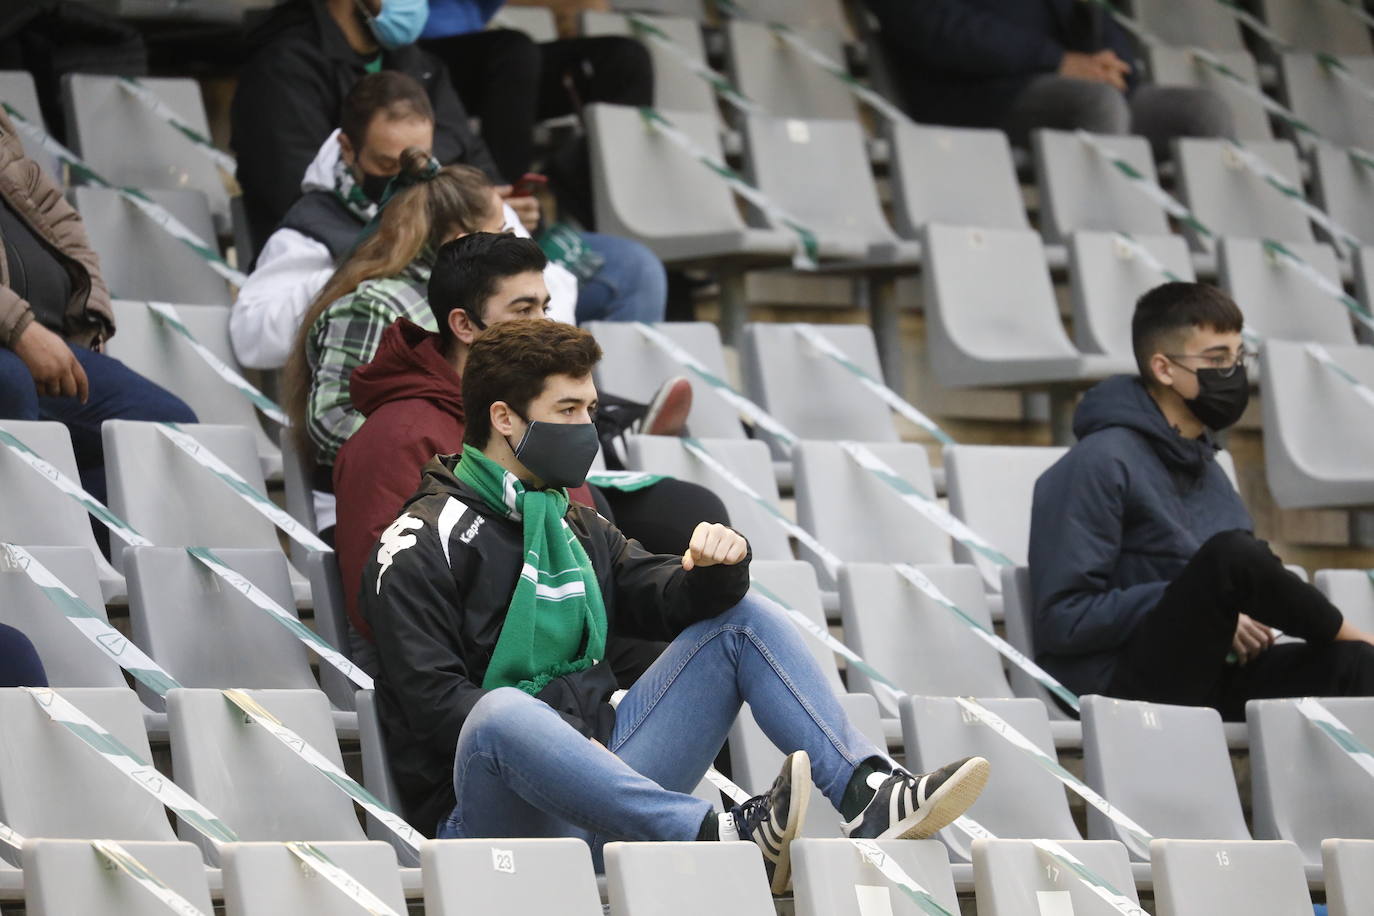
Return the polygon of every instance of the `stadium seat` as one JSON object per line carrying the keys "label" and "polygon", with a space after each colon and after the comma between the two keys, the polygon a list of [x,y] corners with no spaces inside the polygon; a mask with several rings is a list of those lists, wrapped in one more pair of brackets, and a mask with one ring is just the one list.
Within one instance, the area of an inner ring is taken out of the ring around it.
{"label": "stadium seat", "polygon": [[[1031,512],[1034,486],[1040,475],[1066,453],[1067,449],[1057,447],[995,446],[945,446],[944,463],[951,512],[989,541],[1016,564],[1026,564],[1029,547]],[[956,541],[953,548],[957,562],[970,563],[977,559],[987,563]]]}
{"label": "stadium seat", "polygon": [[[1057,916],[1062,913],[1082,916],[1105,916],[1119,912],[1103,902],[1087,884],[1027,839],[978,839],[973,842],[973,875],[979,916]],[[1138,901],[1131,865],[1122,846],[1115,841],[1062,841],[1062,847],[1134,903]]]}
{"label": "stadium seat", "polygon": [[[689,68],[679,56],[661,47],[655,42],[643,37],[643,42],[652,60],[654,80],[654,106],[660,110],[674,113],[693,112],[713,115],[717,112],[713,89]],[[652,24],[689,55],[704,64],[707,60],[699,20],[679,15],[653,17]],[[639,37],[624,14],[587,10],[582,13],[583,34],[589,37],[614,35]],[[505,10],[516,9],[506,5]]]}
{"label": "stadium seat", "polygon": [[[392,811],[400,812],[400,797],[391,772],[373,690],[360,690],[356,692],[355,704],[357,711],[363,786]],[[387,828],[367,814],[367,834],[371,839],[391,842],[398,856],[404,860],[408,854],[413,855]]]}
{"label": "stadium seat", "polygon": [[1374,581],[1366,570],[1346,569],[1325,569],[1316,571],[1312,583],[1328,597],[1356,627],[1367,632],[1374,632]]}
{"label": "stadium seat", "polygon": [[1258,8],[1264,21],[1282,40],[1301,49],[1335,55],[1374,55],[1368,28],[1349,10],[1343,10],[1340,3],[1311,3],[1306,0],[1258,0]]}
{"label": "stadium seat", "polygon": [[[161,435],[152,423],[115,420],[104,423],[103,432],[110,505],[113,511],[158,546],[202,546],[212,548],[255,548],[280,550],[276,527],[247,503],[240,494]],[[266,493],[252,432],[242,427],[187,423],[180,427],[261,493]],[[292,589],[297,606],[310,607],[309,580],[290,567]],[[122,553],[115,553],[115,566],[122,567]]]}
{"label": "stadium seat", "polygon": [[[56,687],[126,687],[122,669],[83,634],[23,571],[9,563],[4,552],[0,549],[0,621],[21,630],[33,643],[41,660],[50,685]],[[90,550],[79,547],[28,547],[35,559],[68,587],[101,619],[107,619],[96,567]]]}
{"label": "stadium seat", "polygon": [[514,30],[523,33],[537,43],[550,42],[558,38],[556,23],[552,10],[546,7],[506,4],[499,8],[488,24],[489,28]]}
{"label": "stadium seat", "polygon": [[[275,913],[328,913],[332,916],[362,916],[376,912],[351,900],[333,885],[307,869],[285,844],[274,842],[244,842],[225,844],[222,848],[225,916],[268,916]],[[397,913],[406,913],[407,906],[395,854],[384,842],[336,842],[313,844],[320,852]]]}
{"label": "stadium seat", "polygon": [[[728,745],[733,779],[748,792],[765,793],[782,767],[785,755],[765,735],[747,704],[741,710],[730,732]],[[851,725],[882,750],[887,745],[877,703],[872,696],[854,693],[840,695],[840,703]],[[802,835],[810,837],[832,838],[841,836],[841,817],[829,800],[818,791],[812,791]]]}
{"label": "stadium seat", "polygon": [[[0,490],[0,539],[23,546],[73,546],[87,550],[95,564],[105,603],[123,601],[127,593],[123,577],[105,558],[96,542],[92,525],[96,524],[81,505],[54,486],[48,485],[8,448],[0,448],[0,478],[7,482]],[[80,482],[68,429],[58,422],[2,420],[0,426],[73,482]],[[112,535],[116,547],[122,542]]]}
{"label": "stadium seat", "polygon": [[[1330,71],[1324,61],[1312,53],[1291,52],[1280,55],[1279,70],[1287,106],[1303,121],[1312,127],[1326,142],[1343,147],[1374,148],[1374,118],[1371,114],[1370,100],[1356,88]],[[1345,56],[1339,61],[1355,79],[1366,86],[1374,85],[1374,56]],[[1299,139],[1308,140],[1308,135],[1299,135]]]}
{"label": "stadium seat", "polygon": [[[1371,407],[1360,398],[1351,384],[1308,353],[1303,344],[1270,339],[1260,349],[1261,375],[1264,381],[1263,412],[1266,480],[1276,503],[1282,508],[1356,507],[1374,504],[1374,468],[1368,459],[1374,446],[1374,424],[1367,422]],[[1326,348],[1336,363],[1368,385],[1374,385],[1374,348],[1350,344]]]}
{"label": "stadium seat", "polygon": [[660,916],[696,916],[708,912],[718,916],[774,916],[775,910],[759,847],[751,842],[705,843],[613,843],[605,845],[605,865],[610,916],[638,916],[647,912]]}
{"label": "stadium seat", "polygon": [[[1242,303],[1247,325],[1265,339],[1349,345],[1355,342],[1348,311],[1290,266],[1270,255],[1258,240],[1226,237],[1218,248],[1219,283],[1237,303]],[[1340,286],[1340,269],[1334,253],[1329,246],[1314,242],[1290,243],[1285,246],[1313,266],[1333,283]]]}
{"label": "stadium seat", "polygon": [[[1315,240],[1307,216],[1288,198],[1244,165],[1222,139],[1179,138],[1174,141],[1175,160],[1178,165],[1179,195],[1200,221],[1219,237],[1248,239],[1269,238],[1288,243],[1311,242]],[[1245,149],[1264,161],[1291,185],[1302,186],[1301,172],[1295,148],[1286,141],[1255,142],[1245,143]],[[1185,225],[1184,230],[1194,250],[1209,252],[1215,249],[1215,239],[1206,239]]]}
{"label": "stadium seat", "polygon": [[733,5],[741,17],[752,21],[784,24],[800,29],[823,30],[841,35],[847,41],[852,40],[852,35],[842,0],[735,0]]}
{"label": "stadium seat", "polygon": [[[268,436],[253,404],[223,379],[192,348],[180,334],[164,324],[142,301],[114,300],[113,305],[117,332],[106,345],[106,352],[150,380],[173,392],[192,408],[200,422],[243,426],[253,431],[264,477],[268,480],[280,480],[282,476],[282,450]],[[176,310],[180,320],[198,341],[231,368],[242,374],[232,349],[228,334],[229,309],[221,306],[187,306]]]}
{"label": "stadium seat", "polygon": [[[973,718],[953,698],[911,697],[902,703],[902,722],[908,765],[914,771],[926,771],[965,756],[980,755],[988,759],[995,774],[967,815],[1001,838],[1082,839],[1073,821],[1063,785],[1025,753]],[[1035,699],[986,699],[979,702],[1053,757],[1054,751],[1045,705]],[[955,861],[969,862],[972,854],[969,837],[955,826],[940,832]]]}
{"label": "stadium seat", "polygon": [[1323,870],[1329,916],[1358,916],[1374,898],[1374,841],[1362,840],[1328,839],[1322,842]]}
{"label": "stadium seat", "polygon": [[[204,238],[212,241],[215,235],[228,236],[231,232],[229,197],[221,171],[192,141],[124,88],[121,77],[72,73],[61,80],[71,145],[99,175],[116,185],[144,190],[193,190],[205,195],[218,231]],[[210,137],[210,128],[198,81],[192,78],[139,77],[138,82],[154,94],[202,137]]]}
{"label": "stadium seat", "polygon": [[[1250,701],[1245,708],[1250,738],[1254,834],[1261,839],[1284,839],[1296,843],[1303,861],[1312,867],[1320,862],[1323,838],[1374,839],[1374,793],[1369,792],[1369,777],[1345,752],[1299,711],[1291,700]],[[1374,698],[1322,698],[1322,705],[1342,722],[1366,745],[1374,744]]]}
{"label": "stadium seat", "polygon": [[[726,507],[732,526],[749,539],[755,559],[781,561],[794,559],[788,536],[772,516],[752,499],[721,478],[687,450],[681,439],[675,437],[634,435],[627,437],[628,466],[636,470],[666,475],[707,487],[719,497]],[[707,452],[775,507],[781,504],[767,447],[761,442],[750,440],[707,439],[700,442]]]}
{"label": "stadium seat", "polygon": [[1229,12],[1214,3],[1178,4],[1169,0],[1133,0],[1132,7],[1137,22],[1170,46],[1199,46],[1215,52],[1243,51],[1245,47],[1240,24]]}
{"label": "stadium seat", "polygon": [[[307,553],[304,567],[310,586],[313,603],[314,628],[317,634],[346,657],[352,659],[350,628],[336,554],[332,552],[313,551]],[[320,685],[336,709],[354,710],[356,685],[336,668],[328,663],[320,665]]]}
{"label": "stadium seat", "polygon": [[[885,563],[847,563],[841,568],[839,582],[845,643],[908,694],[930,696],[1009,697],[1013,695],[1002,668],[1001,657],[948,609],[929,598]],[[992,621],[980,576],[972,566],[924,566],[918,567],[958,608],[991,630]],[[849,689],[875,694],[881,689],[856,668],[848,668]]]}
{"label": "stadium seat", "polygon": [[422,852],[425,911],[429,916],[465,916],[476,911],[488,916],[526,916],[530,914],[555,912],[569,916],[598,916],[603,912],[589,848],[580,838],[511,838],[494,840],[478,839],[442,840],[425,843]]}
{"label": "stadium seat", "polygon": [[[1100,696],[1088,696],[1081,698],[1085,782],[1156,837],[1186,839],[1250,840],[1219,713],[1210,708],[1175,706],[1121,700]],[[1095,839],[1113,839],[1123,844],[1134,861],[1147,861],[1151,850],[1094,809],[1087,809],[1088,834]]]}
{"label": "stadium seat", "polygon": [[[794,869],[794,903],[797,916],[924,916],[928,912],[899,890],[847,840],[802,838],[793,842],[791,852]],[[959,907],[946,849],[936,841],[884,841],[878,844],[885,854],[950,913],[959,913]]]}
{"label": "stadium seat", "polygon": [[1313,202],[1319,206],[1339,225],[1365,243],[1374,243],[1374,172],[1354,159],[1348,150],[1325,143],[1313,143],[1310,150],[1312,169]]}
{"label": "stadium seat", "polygon": [[[1004,567],[1001,572],[1002,581],[1003,617],[1007,642],[1033,661],[1036,657],[1033,621],[1034,605],[1028,566]],[[1037,698],[1043,702],[1054,727],[1063,729],[1065,721],[1077,729],[1078,721],[1072,720],[1047,689],[1018,666],[1013,665],[1008,668],[1008,679],[1016,696]]]}
{"label": "stadium seat", "polygon": [[[1170,234],[1169,225],[1163,210],[1072,132],[1037,130],[1032,135],[1035,171],[1040,195],[1040,227],[1048,242],[1064,243],[1072,232],[1082,230],[1127,232],[1137,236],[1160,236]],[[1097,137],[1101,144],[1151,181],[1158,181],[1149,143],[1144,137],[1104,136]]]}
{"label": "stadium seat", "polygon": [[1161,839],[1151,843],[1156,916],[1213,916],[1220,913],[1245,913],[1251,916],[1306,916],[1313,911],[1299,852],[1292,843],[1276,842]]}
{"label": "stadium seat", "polygon": [[[183,688],[170,691],[167,700],[173,775],[178,784],[218,816],[245,841],[361,841],[366,839],[348,796],[230,702],[220,690]],[[250,690],[246,693],[338,767],[343,765],[327,698],[315,690]],[[213,863],[219,855],[201,834],[182,825],[181,838],[198,843]]]}
{"label": "stadium seat", "polygon": [[[822,597],[814,568],[810,564],[799,561],[761,561],[755,557],[750,564],[750,576],[770,592],[785,603],[788,608],[801,612],[819,627],[825,628],[827,624]],[[810,634],[803,634],[803,640],[811,651],[832,689],[839,695],[845,692],[834,653]]]}
{"label": "stadium seat", "polygon": [[[783,118],[856,120],[858,116],[855,98],[838,79],[776,37],[765,23],[733,19],[725,23],[724,30],[730,73],[736,85],[743,94],[773,116]],[[797,29],[797,36],[835,61],[844,62],[843,36],[836,31],[817,28]]]}
{"label": "stadium seat", "polygon": [[693,19],[699,22],[706,19],[703,0],[613,0],[611,7],[618,11],[634,11],[665,15],[679,16]]}
{"label": "stadium seat", "polygon": [[[1156,46],[1145,48],[1145,54],[1152,83],[1163,86],[1194,87],[1213,91],[1222,97],[1231,111],[1236,138],[1245,141],[1268,141],[1274,138],[1268,113],[1259,101],[1196,57],[1189,47],[1172,47]],[[1251,85],[1260,86],[1260,79],[1255,59],[1241,47],[1225,51],[1215,51],[1214,56],[1225,66]],[[1174,6],[1170,11],[1170,18],[1177,19],[1200,13],[1207,14],[1214,10],[1223,18],[1231,18],[1214,3]],[[1196,45],[1193,40],[1179,44]]]}
{"label": "stadium seat", "polygon": [[[103,278],[113,297],[192,304],[231,305],[231,295],[226,281],[212,270],[203,259],[116,192],[106,188],[82,186],[72,192],[93,250],[98,254]],[[197,190],[148,190],[145,195],[171,213],[207,244],[214,246],[213,227],[204,194]]]}
{"label": "stadium seat", "polygon": [[[1074,232],[1069,240],[1068,249],[1074,344],[1083,352],[1113,355],[1122,359],[1134,360],[1130,325],[1136,300],[1144,293],[1166,281],[1158,271],[1145,263],[1110,233]],[[1185,241],[1178,235],[1133,237],[1175,275],[1187,281],[1195,280],[1193,265]]]}
{"label": "stadium seat", "polygon": [[[28,71],[12,70],[0,70],[0,101],[4,101],[17,110],[21,116],[39,128],[47,129],[40,105],[33,77]],[[36,162],[61,186],[63,173],[61,161],[50,155],[38,144],[21,135],[20,140],[26,154]]]}
{"label": "stadium seat", "polygon": [[895,226],[903,237],[916,240],[926,223],[1020,230],[1030,228],[1009,142],[1003,131],[899,123],[891,126],[892,155],[891,162],[892,201]]}
{"label": "stadium seat", "polygon": [[[165,916],[170,908],[124,872],[112,867],[90,843],[82,840],[32,838],[24,843],[25,912],[30,916],[66,916],[79,913],[112,916]],[[119,845],[164,884],[204,914],[214,913],[205,867],[197,848],[188,842],[126,842]]]}

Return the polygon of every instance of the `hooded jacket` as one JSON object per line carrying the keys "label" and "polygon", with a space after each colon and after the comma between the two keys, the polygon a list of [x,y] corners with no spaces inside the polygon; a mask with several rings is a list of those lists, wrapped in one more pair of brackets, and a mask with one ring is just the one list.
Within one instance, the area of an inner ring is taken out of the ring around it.
{"label": "hooded jacket", "polygon": [[1203,543],[1221,531],[1252,528],[1252,522],[1236,490],[1215,459],[1217,448],[1208,434],[1189,440],[1172,428],[1138,376],[1117,376],[1104,381],[1087,392],[1074,417],[1074,431],[1079,441],[1036,482],[1033,501],[1029,561],[1034,606],[1033,629],[1038,663],[1076,693],[1101,693],[1109,685],[1121,647]]}
{"label": "hooded jacket", "polygon": [[[454,806],[453,761],[460,730],[473,707],[488,691],[481,688],[524,560],[521,523],[496,512],[453,474],[458,456],[438,456],[426,464],[420,490],[408,501],[401,516],[386,530],[363,571],[361,611],[375,635],[379,658],[377,704],[388,756],[406,819],[430,837]],[[650,554],[590,508],[572,504],[565,519],[587,552],[604,600],[609,635],[669,641],[692,623],[719,615],[742,599],[749,589],[749,557],[739,564],[682,569],[680,557]],[[607,743],[616,715],[607,701],[618,685],[609,665],[604,660],[584,670],[554,679],[538,696],[582,735]]]}

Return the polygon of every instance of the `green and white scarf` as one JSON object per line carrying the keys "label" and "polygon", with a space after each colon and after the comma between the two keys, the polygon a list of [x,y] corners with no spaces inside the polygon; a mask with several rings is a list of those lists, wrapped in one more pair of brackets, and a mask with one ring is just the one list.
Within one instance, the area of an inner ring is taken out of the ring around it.
{"label": "green and white scarf", "polygon": [[528,490],[518,478],[472,446],[466,445],[454,475],[478,493],[488,506],[523,525],[524,562],[493,655],[481,685],[485,690],[509,685],[535,696],[554,678],[588,668],[604,657],[607,623],[602,595],[588,555],[564,519],[570,503],[566,489]]}

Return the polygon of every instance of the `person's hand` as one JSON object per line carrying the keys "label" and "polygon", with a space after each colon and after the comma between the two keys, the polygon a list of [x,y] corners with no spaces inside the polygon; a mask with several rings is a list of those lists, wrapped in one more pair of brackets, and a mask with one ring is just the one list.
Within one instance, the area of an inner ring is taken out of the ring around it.
{"label": "person's hand", "polygon": [[1233,638],[1233,649],[1240,665],[1244,665],[1272,645],[1275,637],[1271,629],[1243,613],[1239,614],[1236,632]]}
{"label": "person's hand", "polygon": [[748,548],[746,539],[729,527],[716,523],[700,522],[695,529],[688,548],[682,558],[682,566],[684,570],[715,565],[736,565],[745,558]]}
{"label": "person's hand", "polygon": [[88,397],[88,380],[83,368],[66,342],[56,334],[34,320],[24,330],[15,344],[14,351],[26,365],[34,379],[38,395],[48,397],[76,397],[84,404]]}
{"label": "person's hand", "polygon": [[1064,53],[1058,68],[1058,75],[1070,78],[1106,83],[1123,92],[1126,87],[1125,77],[1132,71],[1130,65],[1121,59],[1109,48],[1092,54],[1070,51]]}
{"label": "person's hand", "polygon": [[497,192],[506,204],[512,207],[526,230],[532,232],[538,227],[541,211],[539,200],[534,196],[528,196],[514,197],[510,196],[513,189],[512,185],[503,185],[496,188]]}

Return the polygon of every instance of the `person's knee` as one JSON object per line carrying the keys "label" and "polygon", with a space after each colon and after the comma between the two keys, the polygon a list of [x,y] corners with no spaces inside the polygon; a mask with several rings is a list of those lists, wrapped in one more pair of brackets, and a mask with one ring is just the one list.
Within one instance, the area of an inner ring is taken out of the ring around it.
{"label": "person's knee", "polygon": [[1190,87],[1169,87],[1154,86],[1142,88],[1131,103],[1133,132],[1145,135],[1158,144],[1176,137],[1233,137],[1235,132],[1233,113],[1225,98],[1212,90]]}
{"label": "person's knee", "polygon": [[532,74],[538,74],[541,66],[540,52],[537,43],[525,33],[511,29],[495,29],[484,33],[484,38],[488,45],[488,66],[489,76],[504,75],[515,77],[522,77]]}
{"label": "person's knee", "polygon": [[723,615],[723,622],[736,627],[741,627],[765,637],[769,634],[780,629],[785,631],[794,626],[787,618],[783,612],[770,602],[762,599],[751,593],[746,595]]}
{"label": "person's knee", "polygon": [[528,713],[537,710],[538,700],[515,687],[498,687],[487,692],[472,708],[464,722],[463,732],[485,733],[509,727],[518,727],[517,723]]}
{"label": "person's knee", "polygon": [[1108,134],[1125,133],[1130,123],[1130,112],[1128,104],[1121,92],[1108,84],[1085,81],[1076,81],[1072,91],[1065,94],[1066,102],[1071,112],[1070,116],[1074,124],[1090,132]]}
{"label": "person's knee", "polygon": [[1226,564],[1251,562],[1273,558],[1267,546],[1250,532],[1240,529],[1235,529],[1217,533],[1210,538],[1199,548],[1197,555],[1198,561],[1218,564]]}

